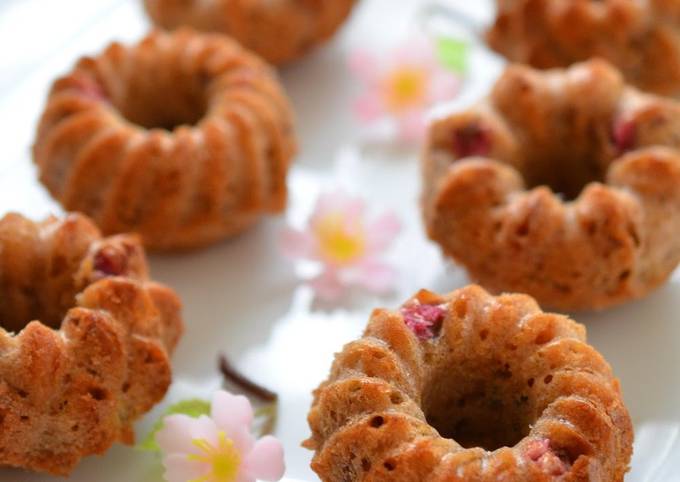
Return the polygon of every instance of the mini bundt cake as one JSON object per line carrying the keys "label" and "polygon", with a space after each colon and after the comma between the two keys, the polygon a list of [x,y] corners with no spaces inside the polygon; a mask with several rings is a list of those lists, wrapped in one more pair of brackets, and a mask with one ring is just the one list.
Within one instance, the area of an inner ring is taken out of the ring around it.
{"label": "mini bundt cake", "polygon": [[316,451],[311,466],[324,482],[381,481],[418,482],[577,481],[600,482],[622,482],[632,454],[632,423],[609,365],[597,351],[585,342],[585,327],[564,316],[542,312],[534,300],[525,295],[492,296],[475,285],[441,296],[423,290],[403,305],[399,311],[374,310],[363,338],[345,346],[335,359],[329,379],[318,387],[308,419],[313,435],[304,445]]}
{"label": "mini bundt cake", "polygon": [[439,118],[430,126],[424,158],[424,216],[429,236],[450,256],[465,266],[472,278],[494,292],[509,291],[527,293],[546,306],[568,310],[601,308],[643,296],[666,280],[680,261],[680,104],[669,99],[644,94],[624,84],[619,73],[604,61],[591,61],[566,70],[536,71],[524,66],[509,66],[486,100],[466,111]]}
{"label": "mini bundt cake", "polygon": [[40,179],[67,210],[88,213],[106,234],[137,231],[149,248],[166,250],[198,247],[241,232],[265,213],[282,211],[286,202],[286,173],[295,149],[291,109],[274,72],[255,56],[224,36],[181,30],[171,34],[153,32],[137,45],[129,47],[114,43],[97,57],[81,59],[72,72],[54,83],[38,128],[33,154],[40,171]]}
{"label": "mini bundt cake", "polygon": [[173,29],[185,25],[204,31],[225,33],[235,38],[242,44],[275,65],[280,65],[299,58],[318,45],[328,40],[346,20],[357,0],[205,0],[201,1],[187,0],[144,0],[147,13],[155,24],[166,29]]}
{"label": "mini bundt cake", "polygon": [[102,238],[96,227],[82,215],[69,215],[63,219],[50,218],[37,224],[17,214],[7,214],[0,222],[0,464],[59,475],[67,475],[84,456],[103,453],[116,441],[132,444],[134,437],[132,423],[163,397],[171,381],[170,356],[182,332],[179,301],[173,290],[149,280],[143,248],[136,236],[124,235]]}
{"label": "mini bundt cake", "polygon": [[497,0],[497,14],[495,22],[487,33],[487,41],[492,48],[512,61],[531,65],[538,68],[566,67],[576,62],[584,61],[596,56],[608,60],[621,70],[628,82],[642,89],[665,95],[680,96],[680,4],[675,0],[651,0],[642,2],[637,0]]}

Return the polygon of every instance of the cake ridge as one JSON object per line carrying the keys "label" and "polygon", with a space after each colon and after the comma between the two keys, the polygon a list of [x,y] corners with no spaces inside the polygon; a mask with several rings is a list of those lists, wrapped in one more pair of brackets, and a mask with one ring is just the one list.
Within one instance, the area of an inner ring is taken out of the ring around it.
{"label": "cake ridge", "polygon": [[36,134],[33,153],[43,185],[68,210],[77,209],[91,216],[106,234],[139,231],[148,248],[161,250],[188,249],[201,246],[238,234],[266,214],[282,212],[287,202],[286,176],[296,145],[291,107],[274,70],[228,37],[183,28],[171,33],[153,31],[133,46],[113,43],[97,56],[82,58],[70,72],[53,82]]}
{"label": "cake ridge", "polygon": [[[183,331],[180,301],[171,289],[150,281],[144,251],[137,236],[124,234],[103,239],[91,221],[79,214],[70,214],[62,219],[51,217],[37,224],[17,214],[11,213],[0,219],[0,308],[0,426],[0,464],[66,476],[84,456],[103,453],[115,442],[132,443],[134,439],[132,423],[163,397],[171,381],[170,356]],[[36,270],[42,282],[29,289],[15,290],[22,270]],[[13,244],[16,239],[24,239],[20,246],[27,255],[15,258]],[[30,236],[18,238],[27,226]],[[35,253],[45,252],[45,258],[36,258]]]}
{"label": "cake ridge", "polygon": [[[680,232],[680,147],[673,128],[680,120],[680,104],[672,100],[642,93],[624,84],[618,71],[601,60],[593,60],[562,70],[540,72],[519,64],[508,67],[487,99],[463,112],[442,116],[430,126],[422,163],[424,183],[422,205],[428,237],[440,245],[444,253],[465,266],[472,279],[495,292],[512,291],[528,293],[544,305],[567,310],[599,309],[644,296],[665,281],[680,262],[680,245],[673,233]],[[591,85],[595,92],[606,91],[607,95],[597,99],[587,92]]]}
{"label": "cake ridge", "polygon": [[[316,452],[311,465],[323,481],[466,481],[524,480],[528,481],[561,480],[622,481],[632,453],[632,423],[621,397],[620,386],[605,359],[585,341],[585,328],[565,316],[542,312],[535,301],[527,295],[491,295],[478,286],[468,286],[443,296],[421,290],[396,311],[373,310],[363,338],[400,340],[393,355],[421,352],[417,373],[409,374],[416,393],[403,390],[388,364],[357,364],[354,360],[376,358],[369,345],[349,343],[336,357],[329,378],[316,389],[308,418],[312,435],[303,445]],[[441,327],[426,336],[409,320],[414,314],[414,305],[431,320],[441,322]]]}

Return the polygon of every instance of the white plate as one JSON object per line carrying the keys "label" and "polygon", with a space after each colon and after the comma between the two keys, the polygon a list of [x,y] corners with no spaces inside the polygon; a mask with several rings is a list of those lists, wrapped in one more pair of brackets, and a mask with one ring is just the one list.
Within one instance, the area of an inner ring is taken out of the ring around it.
{"label": "white plate", "polygon": [[[277,434],[286,447],[287,478],[310,481],[317,480],[309,468],[310,453],[299,446],[308,433],[306,417],[311,391],[326,375],[334,352],[359,335],[373,306],[394,306],[421,287],[444,292],[466,284],[464,273],[442,259],[437,249],[424,238],[417,209],[419,182],[415,151],[388,151],[359,147],[360,130],[353,123],[349,108],[353,93],[352,80],[343,63],[348,50],[358,46],[390,45],[398,42],[412,26],[414,11],[423,4],[417,0],[364,0],[346,29],[329,47],[282,72],[298,113],[301,154],[292,173],[289,219],[298,222],[308,213],[318,191],[339,184],[366,197],[377,208],[395,209],[406,227],[389,255],[402,272],[398,289],[388,298],[357,297],[335,310],[313,305],[308,289],[299,286],[291,264],[279,257],[276,239],[284,219],[270,219],[239,238],[202,251],[180,256],[152,256],[153,277],[174,287],[183,298],[188,330],[174,358],[175,382],[166,401],[138,424],[138,433],[144,434],[163,406],[182,397],[207,395],[221,383],[215,367],[217,352],[227,352],[241,370],[280,393],[281,401]],[[0,214],[13,209],[37,218],[60,210],[37,182],[28,154],[35,124],[51,78],[68,68],[79,54],[97,51],[111,39],[135,40],[146,30],[146,22],[136,1],[108,1],[68,0],[57,2],[18,0],[0,5],[0,43],[22,48],[0,50],[3,75],[0,81],[0,128],[3,150],[0,160]],[[626,480],[640,482],[680,480],[680,319],[680,277],[677,272],[673,280],[646,299],[605,312],[577,316],[589,328],[589,341],[603,353],[619,376],[637,431],[633,468]],[[103,456],[86,459],[68,480],[80,482],[160,481],[153,457],[119,445]],[[461,103],[478,96],[492,83],[500,62],[476,47],[471,82]],[[54,480],[47,476],[0,469],[0,481],[31,482]],[[390,16],[389,26],[383,21],[386,10]]]}

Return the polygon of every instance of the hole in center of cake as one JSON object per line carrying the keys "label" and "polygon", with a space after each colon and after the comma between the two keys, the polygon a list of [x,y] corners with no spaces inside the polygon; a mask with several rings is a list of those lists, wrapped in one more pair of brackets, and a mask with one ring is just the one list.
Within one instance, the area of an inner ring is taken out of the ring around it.
{"label": "hole in center of cake", "polygon": [[[0,272],[0,326],[6,330],[17,333],[32,321],[36,321],[53,328],[59,328],[68,311],[77,304],[76,297],[84,286],[104,277],[122,274],[125,267],[123,255],[110,247],[104,247],[93,254],[91,262],[84,259],[88,254],[86,245],[81,244],[75,249],[58,253],[54,252],[46,257],[40,249],[33,250],[28,249],[21,258],[5,264]],[[73,235],[70,229],[67,235]],[[68,229],[71,224],[64,224]]]}
{"label": "hole in center of cake", "polygon": [[182,125],[191,126],[195,125],[204,117],[207,107],[205,81],[201,75],[197,74],[193,75],[179,71],[179,66],[167,65],[159,65],[146,71],[140,69],[136,75],[136,80],[127,83],[127,88],[117,96],[113,95],[111,100],[115,106],[127,120],[144,128],[151,129],[157,128],[171,131]]}
{"label": "hole in center of cake", "polygon": [[[535,421],[531,419],[529,394],[519,385],[524,381],[515,373],[511,364],[500,360],[484,361],[459,360],[458,363],[442,363],[434,369],[434,375],[423,394],[422,406],[428,422],[432,426],[444,437],[452,439],[466,448],[480,447],[491,451],[504,446],[513,447],[530,432],[530,424]],[[479,336],[489,336],[485,332]]]}
{"label": "hole in center of cake", "polygon": [[[11,280],[17,282],[11,286],[6,284],[0,289],[0,326],[8,331],[17,333],[32,321],[38,321],[53,328],[59,328],[64,317],[69,308],[75,304],[74,298],[76,293],[71,284],[65,281],[56,283],[55,286],[30,286],[32,280],[28,277],[23,280]],[[66,302],[66,298],[72,298],[69,306]]]}
{"label": "hole in center of cake", "polygon": [[569,201],[576,199],[587,185],[593,182],[604,182],[605,174],[605,167],[590,155],[584,153],[580,156],[571,156],[558,152],[543,159],[528,160],[524,168],[520,171],[529,189],[540,186],[547,186],[555,193],[560,195],[564,200]]}
{"label": "hole in center of cake", "polygon": [[591,135],[569,133],[561,136],[556,132],[550,140],[526,138],[519,150],[506,153],[509,157],[495,157],[498,153],[499,134],[487,123],[480,121],[473,121],[454,127],[450,143],[452,152],[457,160],[473,157],[487,157],[516,166],[523,178],[528,189],[545,185],[566,200],[574,200],[589,183],[604,181],[607,169],[613,157],[623,154],[632,147],[631,135],[625,123],[615,123],[611,133],[598,132],[593,126]]}

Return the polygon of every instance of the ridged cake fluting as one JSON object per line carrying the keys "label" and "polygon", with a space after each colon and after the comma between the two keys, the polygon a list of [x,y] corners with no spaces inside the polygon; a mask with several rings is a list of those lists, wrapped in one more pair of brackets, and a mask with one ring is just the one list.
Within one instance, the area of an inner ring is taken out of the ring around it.
{"label": "ridged cake fluting", "polygon": [[0,465],[66,476],[84,456],[104,453],[114,442],[133,443],[133,423],[163,397],[171,381],[170,355],[183,331],[179,300],[173,290],[149,280],[143,248],[136,236],[124,235],[103,238],[95,226],[82,215],[69,215],[61,219],[53,218],[37,223],[16,214],[7,214],[0,222]]}
{"label": "ridged cake fluting", "polygon": [[530,296],[511,294],[494,297],[475,285],[442,296],[422,290],[396,311],[378,309],[373,312],[363,337],[346,345],[336,356],[328,379],[317,388],[308,418],[313,435],[304,445],[315,451],[312,467],[324,482],[382,481],[417,482],[492,482],[505,481],[544,482],[555,481],[621,482],[628,468],[632,450],[632,423],[610,366],[596,350],[586,343],[584,327],[564,316],[542,312]]}
{"label": "ridged cake fluting", "polygon": [[168,29],[173,29],[183,26],[190,26],[202,31],[223,33],[232,36],[242,44],[275,65],[287,63],[297,59],[331,38],[342,25],[350,14],[357,0],[205,0],[200,2],[183,0],[144,0],[146,11],[156,25]]}
{"label": "ridged cake fluting", "polygon": [[596,57],[605,59],[620,68],[628,82],[644,90],[674,97],[680,96],[680,6],[676,0],[653,0],[642,2],[635,0],[497,0],[497,13],[495,22],[487,33],[487,40],[491,47],[512,61],[531,65],[538,68],[564,67]]}
{"label": "ridged cake fluting", "polygon": [[282,212],[286,204],[286,174],[296,147],[290,106],[274,71],[257,57],[226,36],[182,30],[171,33],[153,32],[134,46],[113,43],[98,56],[82,58],[72,71],[53,84],[37,130],[33,153],[43,184],[67,210],[87,213],[106,234],[137,231],[149,248],[166,250],[199,247],[239,233],[266,214]]}
{"label": "ridged cake fluting", "polygon": [[446,253],[465,267],[473,279],[494,292],[512,291],[530,294],[545,306],[568,310],[602,308],[644,296],[667,280],[680,261],[680,139],[676,133],[680,124],[680,104],[670,99],[645,94],[625,84],[620,74],[606,62],[594,60],[565,70],[539,71],[518,64],[507,68],[488,97],[468,110],[440,117],[430,126],[423,157],[423,207],[427,233]]}

